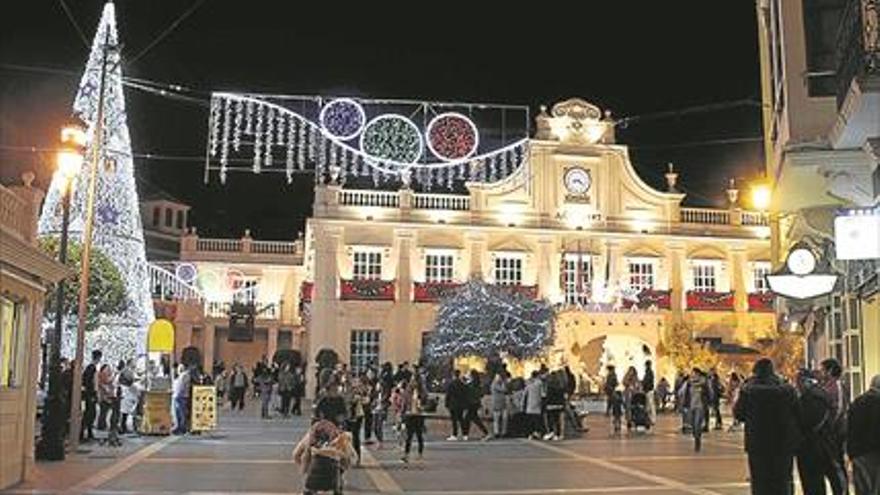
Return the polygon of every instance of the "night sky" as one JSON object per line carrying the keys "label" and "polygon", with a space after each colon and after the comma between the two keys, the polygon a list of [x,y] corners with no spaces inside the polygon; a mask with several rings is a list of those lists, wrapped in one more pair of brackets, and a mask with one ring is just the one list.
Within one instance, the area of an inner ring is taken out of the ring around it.
{"label": "night sky", "polygon": [[[675,162],[691,205],[724,205],[724,189],[730,176],[745,180],[757,177],[762,167],[759,71],[754,1],[693,1],[653,2],[630,0],[577,2],[579,9],[565,7],[563,2],[441,2],[358,2],[367,8],[342,7],[338,2],[179,0],[117,0],[117,12],[124,60],[136,57],[189,8],[198,7],[171,32],[125,69],[125,75],[186,86],[198,101],[169,99],[127,88],[128,113],[134,152],[193,157],[188,160],[135,160],[140,193],[161,192],[193,205],[191,221],[203,235],[237,236],[250,227],[256,238],[291,239],[311,212],[312,178],[306,175],[290,186],[281,174],[232,174],[226,184],[202,183],[207,125],[207,99],[211,90],[332,95],[522,104],[533,108],[574,96],[582,97],[619,117],[645,116],[618,130],[618,142],[630,145],[636,168],[648,183],[661,188],[667,161]],[[53,166],[52,155],[20,151],[18,147],[56,147],[59,127],[68,115],[88,51],[59,1],[36,0],[5,5],[0,21],[0,181],[14,182],[23,170],[35,170],[40,185],[46,188]],[[90,43],[104,2],[98,0],[64,0]],[[722,102],[753,100],[722,110],[674,115],[657,113]]]}

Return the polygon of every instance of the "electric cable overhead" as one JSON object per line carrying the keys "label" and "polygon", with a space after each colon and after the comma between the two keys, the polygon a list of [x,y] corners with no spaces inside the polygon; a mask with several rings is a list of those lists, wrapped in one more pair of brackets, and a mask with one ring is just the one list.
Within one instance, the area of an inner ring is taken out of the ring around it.
{"label": "electric cable overhead", "polygon": [[61,6],[67,17],[82,41],[87,50],[90,48],[88,39],[76,20],[73,16],[71,11],[64,0],[58,0]]}
{"label": "electric cable overhead", "polygon": [[206,0],[196,0],[193,4],[176,19],[150,43],[133,57],[126,62],[126,65],[131,65],[148,53],[149,51],[174,31],[182,22],[199,8]]}

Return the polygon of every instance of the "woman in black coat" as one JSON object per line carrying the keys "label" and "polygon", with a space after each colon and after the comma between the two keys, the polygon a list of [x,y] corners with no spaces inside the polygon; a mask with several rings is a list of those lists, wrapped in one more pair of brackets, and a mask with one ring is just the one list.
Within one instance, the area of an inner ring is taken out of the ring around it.
{"label": "woman in black coat", "polygon": [[470,430],[470,424],[476,425],[481,431],[484,437],[488,437],[488,430],[479,416],[483,394],[483,389],[480,380],[479,373],[475,370],[470,370],[470,379],[467,384],[468,393],[467,396],[467,407],[465,411],[465,415],[463,427],[463,434],[466,440]]}

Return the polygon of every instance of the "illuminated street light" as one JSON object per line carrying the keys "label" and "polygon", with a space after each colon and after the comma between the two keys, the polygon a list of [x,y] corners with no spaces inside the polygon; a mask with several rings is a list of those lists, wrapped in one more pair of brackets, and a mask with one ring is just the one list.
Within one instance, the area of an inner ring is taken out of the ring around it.
{"label": "illuminated street light", "polygon": [[[37,457],[46,460],[61,460],[65,459],[64,438],[66,418],[65,400],[61,377],[61,351],[64,306],[65,280],[61,279],[58,283],[56,290],[54,331],[51,335],[49,365],[49,391],[47,401],[47,416],[42,425],[42,432],[40,442],[37,447]],[[66,264],[67,258],[68,233],[72,187],[77,176],[82,169],[86,143],[86,135],[81,125],[77,122],[65,126],[61,133],[62,146],[57,155],[57,166],[56,173],[63,182],[62,193],[62,220],[60,236],[58,260],[62,265]]]}
{"label": "illuminated street light", "polygon": [[767,184],[762,182],[753,185],[751,189],[751,201],[753,208],[762,211],[768,210],[770,206],[772,197],[772,192],[770,186]]}
{"label": "illuminated street light", "polygon": [[817,262],[816,257],[812,250],[803,243],[797,243],[790,250],[786,262],[782,269],[772,274],[766,276],[768,284],[772,292],[781,296],[800,300],[818,297],[832,292],[837,282],[838,276],[832,273],[816,272]]}

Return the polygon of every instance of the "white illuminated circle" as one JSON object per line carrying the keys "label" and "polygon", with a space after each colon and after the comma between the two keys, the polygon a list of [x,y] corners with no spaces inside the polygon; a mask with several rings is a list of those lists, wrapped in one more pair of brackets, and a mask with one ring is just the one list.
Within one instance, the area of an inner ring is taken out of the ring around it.
{"label": "white illuminated circle", "polygon": [[589,191],[592,181],[590,173],[585,169],[578,167],[574,167],[569,169],[565,172],[564,181],[565,186],[569,193],[576,194],[584,194]]}
{"label": "white illuminated circle", "polygon": [[805,275],[811,273],[815,269],[816,263],[815,257],[809,249],[803,248],[798,248],[789,253],[787,264],[788,269],[795,275]]}

